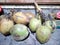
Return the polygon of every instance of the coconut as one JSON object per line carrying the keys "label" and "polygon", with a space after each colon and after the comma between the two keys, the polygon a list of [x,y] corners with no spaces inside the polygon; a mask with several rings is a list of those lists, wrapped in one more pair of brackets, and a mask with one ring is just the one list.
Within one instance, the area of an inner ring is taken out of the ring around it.
{"label": "coconut", "polygon": [[45,25],[51,29],[51,32],[55,32],[54,31],[56,27],[56,23],[55,20],[52,16],[53,15],[48,14],[48,19],[49,20],[45,21]]}
{"label": "coconut", "polygon": [[19,41],[26,39],[29,33],[28,29],[25,25],[21,24],[17,24],[13,26],[10,30],[10,32],[12,36],[14,39],[14,40]]}
{"label": "coconut", "polygon": [[0,26],[0,31],[1,33],[6,35],[9,34],[10,29],[14,24],[12,20],[8,19],[5,15],[1,15]]}
{"label": "coconut", "polygon": [[55,32],[54,31],[56,27],[56,22],[54,21],[51,22],[50,20],[48,21],[47,22],[46,20],[45,25],[51,29],[51,32]]}
{"label": "coconut", "polygon": [[33,13],[29,12],[24,12],[24,13],[27,17],[29,20],[29,22],[31,18],[35,17],[35,15]]}
{"label": "coconut", "polygon": [[51,33],[50,29],[46,26],[40,26],[36,31],[36,36],[39,42],[41,43],[45,43],[49,40],[51,36]]}
{"label": "coconut", "polygon": [[30,20],[29,27],[33,33],[34,32],[35,32],[39,25],[41,25],[41,20],[38,20],[37,18],[33,18]]}
{"label": "coconut", "polygon": [[27,18],[23,13],[24,12],[17,12],[15,13],[14,13],[12,17],[15,22],[15,23],[20,24],[27,24],[29,20]]}

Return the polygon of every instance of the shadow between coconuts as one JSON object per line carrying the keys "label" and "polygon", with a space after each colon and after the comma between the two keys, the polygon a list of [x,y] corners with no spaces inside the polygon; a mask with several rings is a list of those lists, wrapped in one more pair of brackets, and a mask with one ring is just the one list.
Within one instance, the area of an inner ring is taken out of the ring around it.
{"label": "shadow between coconuts", "polygon": [[3,34],[5,36],[10,36],[10,33],[8,32],[4,34],[2,33],[0,34]]}

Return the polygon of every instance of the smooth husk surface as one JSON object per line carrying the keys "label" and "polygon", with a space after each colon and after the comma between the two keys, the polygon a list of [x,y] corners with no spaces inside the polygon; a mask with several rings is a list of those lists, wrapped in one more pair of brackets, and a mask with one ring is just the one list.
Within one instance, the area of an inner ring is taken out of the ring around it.
{"label": "smooth husk surface", "polygon": [[44,43],[48,41],[50,39],[51,33],[50,29],[48,27],[44,26],[40,26],[37,30],[36,32],[36,36],[38,40],[40,43]]}
{"label": "smooth husk surface", "polygon": [[36,15],[36,17],[32,18],[29,23],[29,28],[30,28],[32,32],[36,32],[36,30],[39,26],[40,24],[41,26],[41,19],[40,15]]}
{"label": "smooth husk surface", "polygon": [[25,25],[21,24],[17,24],[13,26],[10,30],[11,35],[12,35],[15,40],[21,40],[25,39],[28,35],[29,34],[28,29]]}

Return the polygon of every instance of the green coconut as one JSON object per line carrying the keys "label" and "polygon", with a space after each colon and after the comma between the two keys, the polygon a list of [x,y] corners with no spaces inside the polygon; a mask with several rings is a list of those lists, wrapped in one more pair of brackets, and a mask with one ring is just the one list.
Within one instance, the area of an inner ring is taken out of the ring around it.
{"label": "green coconut", "polygon": [[24,40],[28,35],[29,34],[28,29],[25,25],[21,24],[17,24],[13,26],[10,30],[11,35],[12,35],[15,40]]}
{"label": "green coconut", "polygon": [[41,25],[41,20],[40,20],[36,18],[33,18],[30,20],[29,27],[33,33],[34,32],[35,32],[39,25]]}
{"label": "green coconut", "polygon": [[49,28],[45,26],[41,26],[37,29],[36,34],[36,36],[39,42],[41,43],[45,43],[49,40],[51,36],[51,32]]}
{"label": "green coconut", "polygon": [[50,22],[52,21],[47,21],[46,20],[45,25],[50,28],[51,32],[55,32],[54,31],[56,27],[56,22],[54,21]]}

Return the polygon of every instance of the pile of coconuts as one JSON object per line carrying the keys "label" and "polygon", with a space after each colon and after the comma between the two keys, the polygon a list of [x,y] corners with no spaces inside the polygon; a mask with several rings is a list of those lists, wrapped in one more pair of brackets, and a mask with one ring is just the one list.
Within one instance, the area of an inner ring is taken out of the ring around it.
{"label": "pile of coconuts", "polygon": [[[21,40],[19,41],[24,40],[29,36],[29,33],[30,35],[29,28],[27,27],[32,17],[33,19],[35,16],[33,13],[29,12],[16,12],[12,11],[8,14],[10,15],[1,15],[0,18],[0,33],[6,36],[10,35],[11,33],[11,35],[14,39],[14,40],[18,41]],[[14,13],[13,14],[13,12],[14,12]]]}
{"label": "pile of coconuts", "polygon": [[[1,15],[0,18],[0,33],[1,33],[6,36],[6,35],[11,34],[11,36],[12,36],[14,40],[18,41],[22,41],[28,38],[29,34],[30,34],[29,29],[32,33],[36,33],[36,38],[39,42],[43,44],[44,43],[45,43],[50,39],[52,32],[54,32],[55,27],[56,29],[56,24],[54,18],[52,21],[51,15],[49,15],[47,21],[45,17],[42,16],[46,16],[38,6],[36,2],[35,5],[38,11],[37,15],[32,14],[34,13],[28,12],[16,12],[13,10],[11,10],[11,11],[9,15],[10,16],[5,15]],[[43,22],[43,20],[44,20],[44,21]]]}

